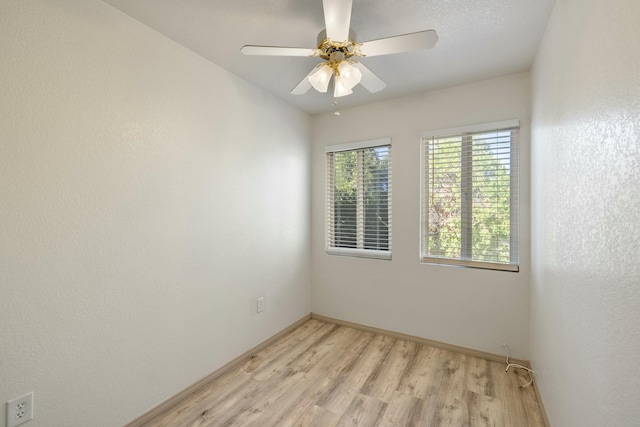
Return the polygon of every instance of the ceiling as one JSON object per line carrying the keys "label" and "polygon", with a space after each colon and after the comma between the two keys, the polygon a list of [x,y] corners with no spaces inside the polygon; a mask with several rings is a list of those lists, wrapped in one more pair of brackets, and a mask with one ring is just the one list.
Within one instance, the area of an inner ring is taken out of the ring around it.
{"label": "ceiling", "polygon": [[[440,40],[433,49],[360,59],[362,63],[384,80],[388,86],[380,92],[372,94],[358,84],[353,94],[338,99],[338,108],[347,108],[383,100],[530,70],[555,0],[353,0],[351,24],[359,42],[435,28]],[[301,57],[244,56],[240,51],[241,46],[249,44],[316,48],[316,35],[325,28],[321,0],[102,0],[189,49],[310,114],[333,111],[331,93],[319,93],[312,89],[304,95],[290,95],[289,91],[322,59]]]}

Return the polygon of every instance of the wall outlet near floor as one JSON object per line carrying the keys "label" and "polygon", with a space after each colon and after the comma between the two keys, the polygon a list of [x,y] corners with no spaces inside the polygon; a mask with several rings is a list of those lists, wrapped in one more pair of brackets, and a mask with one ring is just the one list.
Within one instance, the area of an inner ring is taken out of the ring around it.
{"label": "wall outlet near floor", "polygon": [[263,312],[265,308],[265,298],[264,296],[257,298],[257,313]]}
{"label": "wall outlet near floor", "polygon": [[22,424],[32,419],[33,419],[33,391],[20,397],[7,402],[6,415],[7,413],[6,427],[14,427]]}

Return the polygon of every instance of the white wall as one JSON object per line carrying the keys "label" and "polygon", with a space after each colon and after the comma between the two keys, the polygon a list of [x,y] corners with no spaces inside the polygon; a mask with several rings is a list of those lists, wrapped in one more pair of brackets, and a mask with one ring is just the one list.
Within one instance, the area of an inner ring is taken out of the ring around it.
{"label": "white wall", "polygon": [[[239,79],[97,0],[3,0],[0,4],[0,364],[0,419],[4,426],[5,401],[34,390],[36,419],[29,426],[115,426],[124,424],[310,312],[309,256],[310,117]],[[255,298],[265,294],[267,311],[254,315]]]}
{"label": "white wall", "polygon": [[556,426],[637,426],[640,421],[640,268],[638,253],[640,246],[640,57],[639,41],[640,3],[636,0],[558,0],[536,60],[532,82],[532,236],[531,340],[532,358],[545,405],[552,424]]}
{"label": "white wall", "polygon": [[[507,341],[517,357],[528,358],[529,204],[528,156],[529,150],[529,73],[524,73],[384,102],[344,111],[338,118],[331,113],[313,117],[312,184],[312,291],[313,311],[319,314],[498,354],[505,353],[501,343]],[[419,260],[420,210],[420,183],[419,140],[421,131],[513,119],[521,119],[521,273],[515,273],[421,264]],[[391,136],[393,151],[392,167],[393,171],[393,260],[387,261],[327,255],[325,251],[325,146]]]}

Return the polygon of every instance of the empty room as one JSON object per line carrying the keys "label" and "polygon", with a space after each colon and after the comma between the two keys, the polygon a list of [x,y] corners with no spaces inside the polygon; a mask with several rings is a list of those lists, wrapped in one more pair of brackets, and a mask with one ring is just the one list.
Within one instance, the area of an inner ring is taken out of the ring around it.
{"label": "empty room", "polygon": [[0,427],[275,426],[630,426],[640,424],[640,0],[234,0],[0,0]]}

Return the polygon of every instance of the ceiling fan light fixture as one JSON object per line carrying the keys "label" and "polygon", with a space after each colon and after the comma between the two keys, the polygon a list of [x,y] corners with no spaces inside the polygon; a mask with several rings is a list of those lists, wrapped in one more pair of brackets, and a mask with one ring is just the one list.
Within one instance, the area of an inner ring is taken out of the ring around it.
{"label": "ceiling fan light fixture", "polygon": [[293,95],[301,95],[307,93],[312,87],[319,92],[326,93],[332,76],[334,77],[334,96],[339,97],[352,94],[352,88],[359,84],[372,93],[377,93],[388,85],[364,65],[353,58],[378,56],[429,49],[433,47],[439,39],[435,30],[427,30],[357,43],[354,31],[350,28],[351,22],[352,0],[322,0],[325,28],[318,34],[316,49],[254,45],[246,45],[240,50],[247,55],[288,56],[305,56],[325,59],[326,63],[317,65],[289,92]]}
{"label": "ceiling fan light fixture", "polygon": [[329,66],[325,64],[320,64],[322,65],[317,66],[315,71],[308,76],[308,79],[311,84],[317,91],[325,93],[327,91],[329,83],[333,74],[333,69]]}
{"label": "ceiling fan light fixture", "polygon": [[336,98],[352,94],[353,93],[351,89],[351,87],[346,86],[343,81],[342,77],[340,75],[336,75],[334,78],[334,98]]}
{"label": "ceiling fan light fixture", "polygon": [[360,70],[347,61],[341,61],[337,68],[338,73],[342,84],[349,89],[351,89],[361,82],[362,74]]}

